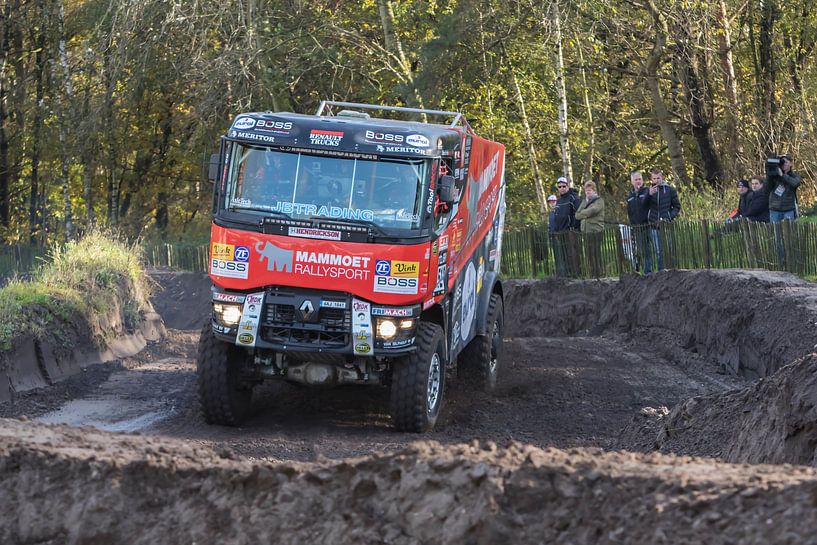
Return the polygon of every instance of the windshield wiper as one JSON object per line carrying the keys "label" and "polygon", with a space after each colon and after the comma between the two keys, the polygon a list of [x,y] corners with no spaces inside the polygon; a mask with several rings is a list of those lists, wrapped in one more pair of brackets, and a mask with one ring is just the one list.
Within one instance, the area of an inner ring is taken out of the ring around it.
{"label": "windshield wiper", "polygon": [[386,236],[386,234],[381,227],[372,221],[340,218],[330,218],[314,215],[309,217],[309,220],[331,224],[333,223],[338,224],[356,226],[363,226],[368,227],[370,236],[376,235],[377,236]]}

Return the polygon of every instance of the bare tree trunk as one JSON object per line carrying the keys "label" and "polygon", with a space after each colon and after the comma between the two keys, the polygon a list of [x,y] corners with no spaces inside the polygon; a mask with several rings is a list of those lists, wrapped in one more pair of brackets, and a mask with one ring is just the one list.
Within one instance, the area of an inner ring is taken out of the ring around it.
{"label": "bare tree trunk", "polygon": [[9,227],[9,188],[10,182],[9,159],[9,142],[5,123],[9,116],[6,108],[7,94],[6,71],[8,55],[10,51],[9,28],[11,24],[10,17],[10,4],[5,4],[0,12],[0,226]]}
{"label": "bare tree trunk", "polygon": [[731,27],[726,8],[725,0],[719,0],[719,7],[715,10],[717,23],[719,27],[718,38],[718,53],[723,81],[724,93],[726,101],[725,115],[726,121],[726,143],[725,147],[727,159],[736,160],[743,155],[740,137],[738,133],[738,117],[739,107],[737,95],[737,86],[732,53],[731,32]]}
{"label": "bare tree trunk", "polygon": [[696,43],[690,33],[689,12],[680,12],[680,24],[674,25],[676,32],[676,59],[677,71],[682,84],[689,113],[689,119],[692,133],[697,145],[703,169],[703,176],[711,185],[716,186],[722,177],[720,160],[713,144],[710,131],[711,122],[707,113],[706,98],[707,94],[705,78],[700,75],[702,71],[701,67],[702,63],[699,52],[702,48],[702,44]]}
{"label": "bare tree trunk", "polygon": [[[587,124],[589,133],[588,140],[587,155],[580,183],[582,184],[592,179],[592,175],[594,163],[595,143],[595,135],[593,113],[590,103],[586,72],[582,48],[579,44],[577,48],[581,66],[580,70],[583,90],[583,96],[587,120]],[[579,37],[577,31],[576,38],[576,44],[580,43]]]}
{"label": "bare tree trunk", "polygon": [[58,132],[62,155],[60,175],[60,181],[63,197],[64,223],[67,240],[75,238],[69,178],[71,155],[67,141],[66,102],[70,104],[73,98],[73,89],[65,42],[64,15],[64,2],[60,0],[57,7],[58,61],[61,68],[61,75],[59,70],[54,70],[55,81],[63,81],[64,99],[60,91],[56,89],[56,99],[59,128]]}
{"label": "bare tree trunk", "polygon": [[765,129],[764,136],[764,152],[769,153],[775,152],[779,139],[779,135],[776,123],[777,111],[777,104],[775,96],[775,87],[776,67],[773,42],[774,32],[774,24],[777,13],[777,3],[773,0],[760,0],[761,11],[759,45],[759,66],[761,79],[758,83],[763,118],[762,123]]}
{"label": "bare tree trunk", "polygon": [[[41,205],[40,186],[39,176],[41,136],[43,120],[43,108],[45,68],[45,64],[43,28],[39,28],[40,35],[36,37],[34,43],[38,44],[35,56],[35,100],[30,161],[31,165],[29,203],[29,238],[31,243],[35,243],[42,229],[44,218],[37,212]],[[44,193],[45,188],[41,188]]]}
{"label": "bare tree trunk", "polygon": [[514,86],[515,98],[524,128],[529,160],[534,181],[540,212],[542,219],[547,218],[547,209],[546,194],[537,163],[536,152],[532,133],[526,111],[525,102],[517,77],[512,67],[509,66]]}
{"label": "bare tree trunk", "polygon": [[651,95],[653,114],[661,129],[662,135],[666,143],[674,176],[680,182],[688,184],[689,180],[687,173],[682,144],[670,120],[670,115],[661,93],[658,77],[658,72],[665,48],[668,31],[666,23],[652,0],[648,0],[646,6],[653,19],[655,35],[652,49],[643,67],[643,72],[646,78],[646,83]]}
{"label": "bare tree trunk", "polygon": [[[383,27],[386,49],[396,55],[401,72],[412,93],[417,107],[424,109],[424,101],[420,92],[416,84],[414,74],[411,65],[405,55],[402,43],[399,37],[394,31],[394,17],[391,0],[377,0],[381,22]],[[428,121],[424,113],[422,116],[423,121]]]}
{"label": "bare tree trunk", "polygon": [[554,2],[552,5],[551,17],[556,39],[556,84],[558,99],[558,122],[562,162],[562,172],[572,183],[573,179],[572,163],[570,149],[566,89],[564,73],[564,65],[562,41],[562,36],[558,3]]}

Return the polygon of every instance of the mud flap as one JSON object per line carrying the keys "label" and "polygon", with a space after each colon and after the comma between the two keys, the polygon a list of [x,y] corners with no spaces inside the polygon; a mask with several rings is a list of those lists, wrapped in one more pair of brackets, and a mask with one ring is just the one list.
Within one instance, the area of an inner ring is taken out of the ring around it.
{"label": "mud flap", "polygon": [[476,326],[475,335],[484,335],[486,331],[486,320],[489,307],[490,297],[493,292],[495,285],[500,282],[499,275],[494,271],[485,272],[482,289],[478,295],[476,321]]}

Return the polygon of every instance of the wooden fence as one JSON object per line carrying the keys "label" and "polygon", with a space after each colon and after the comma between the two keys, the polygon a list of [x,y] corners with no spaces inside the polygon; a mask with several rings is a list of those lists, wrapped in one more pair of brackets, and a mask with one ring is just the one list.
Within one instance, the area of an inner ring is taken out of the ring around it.
{"label": "wooden fence", "polygon": [[[744,221],[727,224],[709,221],[661,223],[660,229],[645,228],[635,229],[625,225],[608,225],[604,231],[596,235],[587,235],[577,232],[549,234],[546,225],[534,225],[504,233],[502,252],[502,274],[508,278],[534,278],[557,275],[581,278],[614,277],[626,272],[643,271],[647,252],[656,270],[659,249],[665,268],[757,268],[788,271],[804,277],[817,277],[817,223],[788,221],[778,224],[755,223]],[[143,247],[146,265],[152,267],[166,267],[184,271],[207,272],[209,246],[185,244],[150,244]],[[17,246],[0,246],[0,279],[31,273],[44,259],[47,253],[42,247],[21,245]]]}

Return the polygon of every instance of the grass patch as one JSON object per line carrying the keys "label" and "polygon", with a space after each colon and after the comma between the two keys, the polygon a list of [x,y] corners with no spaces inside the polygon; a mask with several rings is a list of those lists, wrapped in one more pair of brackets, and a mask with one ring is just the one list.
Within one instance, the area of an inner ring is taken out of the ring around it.
{"label": "grass patch", "polygon": [[142,255],[138,246],[126,244],[112,235],[101,232],[91,232],[81,240],[53,248],[44,263],[34,274],[30,281],[14,280],[0,290],[0,315],[7,317],[0,327],[0,349],[9,350],[17,337],[30,337],[41,338],[52,335],[64,340],[65,324],[83,320],[94,330],[100,316],[115,308],[125,311],[123,318],[127,327],[131,328],[138,324],[139,312],[149,296],[149,288],[141,267]]}

